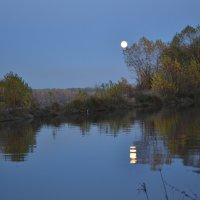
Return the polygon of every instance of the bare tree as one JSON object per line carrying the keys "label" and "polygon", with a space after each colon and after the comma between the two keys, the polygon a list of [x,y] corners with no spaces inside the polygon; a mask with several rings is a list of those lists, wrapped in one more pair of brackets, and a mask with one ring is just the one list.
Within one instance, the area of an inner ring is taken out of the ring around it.
{"label": "bare tree", "polygon": [[142,37],[139,41],[138,43],[135,43],[129,48],[124,49],[123,53],[124,55],[125,62],[130,71],[135,73],[136,75],[137,83],[140,88],[146,89],[150,89],[151,87],[151,80],[154,72],[158,70],[160,67],[160,60],[161,54],[164,48],[165,48],[165,44],[162,41],[158,40],[155,42],[151,41],[144,37]]}

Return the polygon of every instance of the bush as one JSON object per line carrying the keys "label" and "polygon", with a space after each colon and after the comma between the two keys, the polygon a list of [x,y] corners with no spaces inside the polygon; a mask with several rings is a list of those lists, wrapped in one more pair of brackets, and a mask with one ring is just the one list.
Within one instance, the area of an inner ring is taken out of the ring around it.
{"label": "bush", "polygon": [[126,99],[132,95],[133,95],[134,88],[124,79],[122,79],[115,84],[110,81],[110,82],[106,84],[102,84],[101,86],[96,88],[96,91],[94,95],[89,95],[84,91],[79,91],[79,93],[76,98],[76,99],[67,104],[67,112],[75,112],[84,113],[89,111],[90,112],[101,111],[99,110],[105,111],[109,111],[117,109],[121,107],[122,106],[126,105]]}
{"label": "bush", "polygon": [[5,103],[6,107],[13,108],[19,107],[24,108],[28,108],[31,106],[32,98],[32,91],[28,84],[24,82],[24,80],[16,74],[15,74],[11,72],[4,76],[4,78],[1,82],[1,101],[3,101]]}
{"label": "bush", "polygon": [[160,97],[159,97],[153,93],[151,92],[145,92],[139,91],[137,92],[136,92],[134,96],[136,105],[145,106],[156,107],[160,107],[162,105],[162,101],[161,101]]}
{"label": "bush", "polygon": [[187,66],[183,68],[182,68],[180,80],[178,84],[178,89],[179,89],[178,93],[182,94],[186,94],[190,95],[195,94],[199,92],[200,84],[200,64],[196,62],[198,61],[192,60],[190,64]]}
{"label": "bush", "polygon": [[153,91],[158,93],[164,96],[174,95],[176,93],[177,89],[175,84],[172,80],[168,79],[163,75],[158,73],[153,76],[152,83],[152,89]]}

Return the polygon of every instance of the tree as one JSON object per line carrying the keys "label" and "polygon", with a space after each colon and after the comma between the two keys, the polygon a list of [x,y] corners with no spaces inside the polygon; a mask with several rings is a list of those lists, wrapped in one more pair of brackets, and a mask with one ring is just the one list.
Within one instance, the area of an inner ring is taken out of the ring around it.
{"label": "tree", "polygon": [[181,32],[176,34],[173,38],[169,45],[165,50],[163,53],[163,57],[171,57],[169,58],[173,61],[177,61],[183,66],[189,65],[191,62],[191,60],[195,60],[200,63],[200,26],[198,26],[195,28],[190,26],[186,26]]}
{"label": "tree", "polygon": [[0,102],[4,101],[3,100],[4,94],[4,85],[2,80],[0,80]]}
{"label": "tree", "polygon": [[199,92],[200,82],[200,27],[198,26],[194,28],[190,26],[186,26],[181,32],[176,34],[168,45],[163,51],[160,59],[161,61],[161,67],[159,72],[155,73],[153,79],[152,86],[153,90],[157,91],[161,91],[166,94],[166,90],[175,92],[176,94],[183,95],[189,95],[187,94],[193,95]]}
{"label": "tree", "polygon": [[28,84],[24,82],[24,80],[16,74],[15,75],[12,71],[4,76],[4,80],[3,78],[2,83],[4,90],[4,100],[7,107],[15,108],[18,107],[28,108],[31,106],[32,96],[32,91]]}
{"label": "tree", "polygon": [[123,53],[124,53],[125,62],[130,70],[131,71],[135,72],[136,74],[137,83],[139,87],[145,89],[149,89],[151,88],[151,84],[153,73],[159,69],[161,64],[160,61],[160,57],[165,47],[165,45],[162,41],[158,40],[155,42],[151,41],[144,37],[142,37],[139,41],[138,43],[134,43],[130,48],[126,48]]}

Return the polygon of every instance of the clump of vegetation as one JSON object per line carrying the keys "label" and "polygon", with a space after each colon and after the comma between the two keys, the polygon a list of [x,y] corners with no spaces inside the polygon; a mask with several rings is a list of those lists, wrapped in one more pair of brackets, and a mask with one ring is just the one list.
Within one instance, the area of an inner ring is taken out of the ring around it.
{"label": "clump of vegetation", "polygon": [[151,92],[147,91],[138,91],[138,90],[134,93],[134,97],[135,103],[134,107],[144,107],[159,108],[162,106],[162,101],[160,97]]}
{"label": "clump of vegetation", "polygon": [[152,79],[152,90],[156,92],[157,92],[163,96],[171,96],[175,95],[177,89],[175,83],[170,79],[166,79],[165,75],[161,73],[159,75],[158,73],[154,75]]}
{"label": "clump of vegetation", "polygon": [[30,108],[32,100],[32,89],[28,86],[27,82],[26,84],[23,79],[16,74],[15,74],[11,72],[4,76],[3,80],[0,81],[0,104],[1,108]]}
{"label": "clump of vegetation", "polygon": [[37,103],[40,107],[44,107],[49,106],[54,103],[57,103],[64,106],[65,104],[66,106],[66,102],[68,102],[74,99],[77,94],[78,90],[77,88],[69,88],[67,89],[34,89],[32,92],[33,98]]}
{"label": "clump of vegetation", "polygon": [[125,62],[130,70],[135,72],[137,77],[137,84],[138,88],[149,89],[165,97],[169,97],[173,96],[180,97],[189,97],[194,98],[195,96],[200,94],[200,26],[195,27],[187,26],[179,33],[175,35],[171,42],[166,44],[159,40],[155,42],[149,40],[145,38],[141,38],[139,42],[134,44],[130,48],[126,48],[124,51]]}
{"label": "clump of vegetation", "polygon": [[[200,80],[200,27],[195,28],[188,26],[180,32],[180,33],[175,35],[173,39],[169,45],[164,49],[161,55],[161,66],[158,72],[153,76],[162,77],[164,81],[168,81],[168,83],[173,87],[171,87],[175,94],[183,96],[191,95],[195,95],[199,92]],[[156,78],[152,83],[152,87],[155,91],[159,91],[163,92],[165,91],[160,88],[155,87],[156,83]]]}
{"label": "clump of vegetation", "polygon": [[124,110],[125,110],[133,108],[160,107],[162,103],[160,98],[154,94],[153,93],[145,92],[138,91],[134,86],[128,83],[126,79],[122,78],[121,80],[116,83],[114,83],[111,81],[98,87],[96,87],[94,94],[88,94],[87,92],[80,90],[78,94],[75,99],[67,104],[67,112],[74,113],[88,113],[86,114],[99,112],[101,111],[104,112]]}
{"label": "clump of vegetation", "polygon": [[127,80],[126,80],[122,78],[121,80],[114,84],[111,80],[110,82],[106,84],[102,84],[101,86],[97,87],[93,95],[90,95],[84,91],[80,90],[76,98],[67,105],[67,112],[72,112],[76,113],[77,112],[84,113],[100,111],[112,111],[118,109],[127,107],[128,105],[127,103],[128,99],[132,97],[134,92],[134,87],[129,84],[128,84]]}

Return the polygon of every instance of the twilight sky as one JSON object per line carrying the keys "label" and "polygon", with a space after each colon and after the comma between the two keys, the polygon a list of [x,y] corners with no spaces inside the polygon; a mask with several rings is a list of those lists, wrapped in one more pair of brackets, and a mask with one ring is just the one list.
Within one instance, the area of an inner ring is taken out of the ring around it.
{"label": "twilight sky", "polygon": [[133,82],[129,73],[123,61],[122,51],[119,43],[123,40],[127,40],[129,44],[137,41],[140,37],[145,36],[152,40],[159,39],[166,41],[170,41],[174,34],[182,29],[187,25],[195,26],[200,24],[200,0],[0,0],[0,79],[8,72],[11,71],[18,73],[33,88],[57,88],[80,87],[92,86],[110,80],[116,81],[122,77],[124,77]]}

